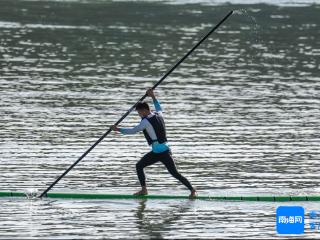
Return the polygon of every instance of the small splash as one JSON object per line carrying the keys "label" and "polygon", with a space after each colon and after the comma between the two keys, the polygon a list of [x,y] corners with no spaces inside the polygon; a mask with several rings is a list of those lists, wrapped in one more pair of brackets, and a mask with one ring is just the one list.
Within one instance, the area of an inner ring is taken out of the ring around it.
{"label": "small splash", "polygon": [[28,200],[29,199],[36,199],[38,195],[38,189],[31,188],[29,189],[28,189],[25,191],[24,192]]}
{"label": "small splash", "polygon": [[256,65],[257,58],[256,57],[262,55],[261,50],[266,49],[265,44],[261,36],[261,32],[262,30],[256,19],[253,14],[259,11],[259,10],[240,8],[241,9],[236,9],[233,11],[236,15],[240,16],[239,19],[241,23],[240,29],[243,31],[243,35],[248,39],[247,43],[251,45],[247,48],[252,50],[254,51],[250,53],[250,57],[248,60],[248,64]]}
{"label": "small splash", "polygon": [[244,15],[242,14],[247,14],[247,10],[245,9],[237,9],[233,11],[233,14]]}
{"label": "small splash", "polygon": [[241,9],[237,9],[233,11],[233,13],[239,15],[243,15],[248,18],[251,22],[252,23],[254,24],[254,28],[257,29],[259,26],[255,17],[247,11],[248,10],[243,8]]}

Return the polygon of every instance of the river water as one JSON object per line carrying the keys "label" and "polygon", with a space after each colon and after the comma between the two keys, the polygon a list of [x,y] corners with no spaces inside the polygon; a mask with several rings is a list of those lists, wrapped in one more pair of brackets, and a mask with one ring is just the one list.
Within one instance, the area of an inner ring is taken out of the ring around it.
{"label": "river water", "polygon": [[[150,1],[22,1],[0,0],[0,92],[1,96],[0,109],[0,191],[23,191],[36,188],[40,193],[79,157],[144,94],[145,90],[152,85],[207,32],[231,10],[238,10],[155,90],[162,105],[170,144],[178,168],[197,188],[200,195],[319,195],[320,118],[320,5],[305,1],[289,4],[272,5],[251,3],[244,5],[204,2]],[[119,200],[34,200],[2,198],[0,202],[0,238],[129,238],[245,238],[278,238],[275,228],[275,210],[279,205],[297,205],[305,207],[305,211],[320,209],[320,203],[263,203],[174,200],[149,200],[145,201]],[[149,149],[141,134],[127,136],[112,133],[51,190],[58,192],[123,193],[130,194],[139,189],[134,165]],[[153,194],[188,194],[187,190],[166,172],[161,163],[146,168],[149,192]],[[138,115],[133,111],[120,126],[131,127],[140,121]],[[311,230],[306,221],[304,235],[290,237],[306,238],[319,237],[320,231]]]}

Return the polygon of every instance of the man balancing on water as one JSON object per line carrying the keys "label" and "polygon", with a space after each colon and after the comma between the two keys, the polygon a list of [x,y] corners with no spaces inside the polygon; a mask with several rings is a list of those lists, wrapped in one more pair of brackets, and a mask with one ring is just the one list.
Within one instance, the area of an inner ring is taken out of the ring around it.
{"label": "man balancing on water", "polygon": [[151,112],[149,105],[145,102],[140,102],[136,105],[136,109],[139,115],[142,119],[140,123],[136,127],[132,128],[119,128],[115,125],[111,127],[112,130],[120,132],[124,134],[134,134],[138,132],[143,131],[145,137],[148,143],[148,144],[152,146],[152,151],[143,156],[141,160],[136,164],[137,173],[142,189],[133,195],[147,195],[148,193],[146,184],[145,179],[144,168],[160,161],[163,163],[171,175],[177,179],[188,188],[191,192],[190,197],[196,197],[197,193],[195,188],[191,185],[189,181],[177,171],[174,160],[171,155],[171,151],[167,143],[166,133],[165,126],[162,114],[162,110],[159,102],[156,98],[154,94],[152,88],[146,91],[148,96],[152,97],[156,112]]}

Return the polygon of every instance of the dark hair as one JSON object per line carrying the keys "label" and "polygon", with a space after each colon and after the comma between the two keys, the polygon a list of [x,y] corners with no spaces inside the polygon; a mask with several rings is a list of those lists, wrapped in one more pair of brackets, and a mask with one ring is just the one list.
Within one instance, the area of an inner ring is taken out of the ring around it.
{"label": "dark hair", "polygon": [[150,108],[147,102],[141,102],[137,103],[137,104],[135,108],[137,110],[146,110],[150,111]]}

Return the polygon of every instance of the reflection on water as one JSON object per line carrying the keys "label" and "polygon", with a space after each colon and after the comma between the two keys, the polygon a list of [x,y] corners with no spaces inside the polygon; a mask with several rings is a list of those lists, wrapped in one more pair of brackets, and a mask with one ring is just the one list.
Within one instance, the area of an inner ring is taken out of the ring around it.
{"label": "reflection on water", "polygon": [[[319,7],[315,5],[301,8],[260,5],[232,5],[208,6],[197,4],[185,5],[139,2],[14,1],[2,0],[0,11],[0,91],[1,95],[0,162],[1,190],[23,190],[34,187],[41,191],[52,182],[68,167],[143,95],[146,88],[150,87],[212,27],[232,9],[240,9],[172,74],[158,88],[156,92],[163,106],[170,144],[179,169],[199,190],[200,194],[245,195],[268,194],[290,194],[299,195],[319,193],[319,120],[320,114],[319,79]],[[138,186],[134,163],[149,149],[141,135],[126,136],[111,134],[55,186],[54,191],[75,191],[132,193]],[[149,210],[147,202],[145,210],[121,221],[123,225],[99,223],[117,235],[127,227],[135,234],[164,237],[193,236],[194,224],[203,231],[197,235],[229,237],[228,231],[221,232],[222,222],[232,213],[221,204],[222,210],[213,217],[203,205],[194,205],[187,201],[185,208],[177,204],[172,206],[173,214],[163,214],[156,222],[157,211]],[[25,231],[21,222],[13,223],[23,202],[0,200],[15,213],[10,219],[4,212],[1,216],[9,228],[0,228],[1,234],[12,233],[13,229],[36,236],[53,236],[51,226],[63,220],[63,211],[37,201],[33,203],[40,208],[34,209],[36,217],[43,209],[42,226],[33,216],[29,223],[30,229]],[[81,207],[75,210],[67,204],[55,200],[54,204],[65,204],[64,210],[78,214],[74,220],[67,217],[70,231],[62,223],[55,234],[61,236],[77,229],[75,236],[104,236],[103,230],[91,225],[94,219],[117,222],[110,214],[100,215],[95,211],[109,204],[93,203],[79,203]],[[187,190],[168,174],[160,163],[146,170],[151,193],[176,193],[187,194]],[[133,112],[121,125],[132,126],[140,120]],[[273,236],[274,230],[271,226],[265,228],[264,236]],[[85,223],[92,226],[92,231],[79,232]],[[168,203],[155,202],[151,208],[158,209]],[[209,226],[214,218],[218,227],[213,230]],[[177,217],[185,211],[190,215],[187,219]],[[246,238],[248,229],[237,225]],[[271,220],[274,209],[272,205],[268,214]],[[198,208],[197,223],[192,220]],[[254,219],[246,214],[246,223]],[[47,218],[54,211],[55,219]],[[116,209],[123,205],[111,204]],[[84,223],[83,215],[90,216]],[[255,208],[252,214],[260,214]]]}
{"label": "reflection on water", "polygon": [[[176,204],[172,206],[171,204],[165,203],[165,205],[161,202],[157,203],[165,209],[157,207],[152,206],[152,201],[149,205],[149,210],[147,207],[148,200],[142,200],[138,202],[138,206],[136,214],[137,222],[137,227],[139,230],[139,236],[143,236],[148,237],[159,239],[166,238],[163,234],[167,233],[168,230],[179,221],[182,221],[183,216],[187,214],[191,210],[193,206],[189,201],[185,201],[178,205]],[[157,219],[154,219],[153,215],[157,215],[162,216]],[[190,237],[196,237],[196,235],[187,235]]]}

